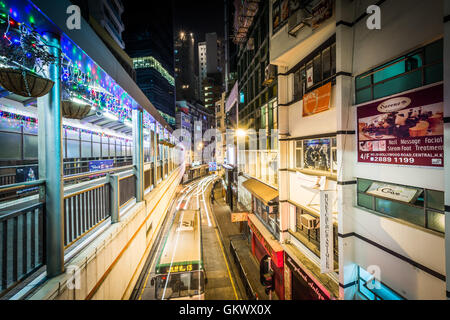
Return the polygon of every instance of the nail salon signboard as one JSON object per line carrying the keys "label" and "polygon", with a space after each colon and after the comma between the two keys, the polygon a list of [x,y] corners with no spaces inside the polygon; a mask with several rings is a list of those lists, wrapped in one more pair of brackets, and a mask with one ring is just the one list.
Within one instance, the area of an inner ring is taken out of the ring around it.
{"label": "nail salon signboard", "polygon": [[358,163],[389,164],[407,166],[414,166],[442,168],[444,164],[444,127],[443,84],[436,85],[398,95],[366,104],[357,107],[358,149]]}

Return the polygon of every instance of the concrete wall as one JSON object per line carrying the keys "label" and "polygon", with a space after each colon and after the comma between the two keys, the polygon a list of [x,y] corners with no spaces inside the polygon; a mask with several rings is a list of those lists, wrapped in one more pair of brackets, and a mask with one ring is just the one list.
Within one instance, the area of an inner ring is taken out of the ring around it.
{"label": "concrete wall", "polygon": [[71,280],[71,274],[65,273],[46,282],[29,298],[33,300],[46,300],[50,299],[63,300],[82,300],[86,299],[101,300],[117,300],[129,298],[142,269],[149,251],[161,226],[167,211],[174,196],[184,173],[184,166],[176,170],[156,188],[145,196],[145,201],[135,205],[121,218],[121,222],[112,225],[84,249],[71,261],[67,263],[66,269],[71,271],[70,266],[79,268],[80,283],[79,289],[70,287],[66,284]]}
{"label": "concrete wall", "polygon": [[[445,245],[443,235],[426,230],[405,222],[375,214],[356,207],[356,186],[352,198],[353,206],[345,212],[345,220],[349,222],[344,233],[353,232],[374,242],[388,250],[383,250],[357,237],[348,237],[343,241],[353,250],[345,256],[346,271],[344,282],[349,283],[356,280],[355,270],[357,265],[367,269],[370,266],[378,266],[381,270],[380,280],[407,299],[445,299],[445,282],[413,265],[417,263],[445,276]],[[353,76],[356,76],[441,37],[443,33],[442,14],[442,1],[398,0],[400,1],[387,1],[381,5],[382,30],[368,30],[365,18],[354,26]],[[363,178],[444,191],[443,169],[438,169],[389,165],[362,164],[357,162],[356,147],[348,151],[346,169],[355,178]],[[354,3],[355,18],[363,14],[368,6],[377,1],[360,1]],[[356,107],[351,107],[348,117],[351,125],[350,130],[356,130]],[[394,256],[399,255],[412,261],[412,263]],[[394,254],[390,254],[386,251],[391,250]],[[404,36],[410,34],[415,36]]]}

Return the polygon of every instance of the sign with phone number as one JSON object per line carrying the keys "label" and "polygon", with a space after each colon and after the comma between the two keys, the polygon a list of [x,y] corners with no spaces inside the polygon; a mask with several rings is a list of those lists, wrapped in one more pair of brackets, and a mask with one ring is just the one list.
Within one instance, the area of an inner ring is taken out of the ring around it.
{"label": "sign with phone number", "polygon": [[421,166],[442,168],[444,164],[444,127],[443,84],[433,86],[388,98],[384,100],[359,106],[357,110],[358,146],[358,162],[365,163],[390,164],[406,166]]}

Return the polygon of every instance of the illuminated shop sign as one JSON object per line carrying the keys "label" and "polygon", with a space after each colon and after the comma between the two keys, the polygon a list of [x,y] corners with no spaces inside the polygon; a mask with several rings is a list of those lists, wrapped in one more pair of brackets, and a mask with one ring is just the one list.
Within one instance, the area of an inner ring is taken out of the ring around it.
{"label": "illuminated shop sign", "polygon": [[378,196],[390,199],[407,203],[414,203],[417,199],[418,194],[419,196],[419,189],[411,188],[407,188],[402,186],[394,185],[378,182],[373,182],[369,189],[365,193],[375,196]]}
{"label": "illuminated shop sign", "polygon": [[330,295],[325,289],[322,285],[319,284],[311,277],[292,259],[287,255],[286,256],[286,264],[290,270],[306,282],[307,284],[311,289],[311,290],[316,296],[318,300],[330,300]]}
{"label": "illuminated shop sign", "polygon": [[358,146],[358,162],[365,163],[391,164],[405,166],[421,166],[442,168],[444,164],[444,125],[443,84],[433,86],[398,95],[384,100],[362,105],[357,108]]}
{"label": "illuminated shop sign", "polygon": [[252,231],[255,236],[263,246],[274,262],[277,266],[277,267],[282,268],[283,266],[283,252],[285,251],[278,251],[274,250],[270,244],[264,237],[260,231],[258,229],[250,218],[248,220],[248,224]]}

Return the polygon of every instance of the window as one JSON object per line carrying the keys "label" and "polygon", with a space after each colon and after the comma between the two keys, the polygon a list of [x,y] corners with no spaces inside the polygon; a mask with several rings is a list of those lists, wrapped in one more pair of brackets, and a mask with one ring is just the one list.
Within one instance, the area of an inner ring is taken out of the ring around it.
{"label": "window", "polygon": [[404,298],[377,279],[370,273],[362,268],[358,266],[358,292],[362,295],[369,300],[404,300]]}
{"label": "window", "polygon": [[[357,205],[364,208],[395,218],[400,219],[425,228],[442,233],[445,233],[445,223],[444,192],[394,184],[385,184],[382,182],[363,179],[358,179],[357,188]],[[381,195],[373,192],[374,188],[377,184],[386,187],[399,190],[405,190],[402,192],[411,196],[405,201],[390,197]]]}
{"label": "window", "polygon": [[[302,243],[311,251],[317,256],[320,257],[320,217],[313,213],[306,211],[299,207],[296,207],[296,212],[295,221],[296,223],[295,228],[294,237]],[[335,270],[339,269],[338,263],[339,259],[338,250],[338,228],[337,224],[334,224],[333,229],[334,262]]]}
{"label": "window", "polygon": [[304,169],[328,172],[333,173],[337,173],[337,146],[335,137],[323,138],[295,141],[295,165],[297,169]]}
{"label": "window", "polygon": [[292,102],[302,100],[304,95],[322,86],[331,81],[334,82],[334,77],[336,73],[336,47],[334,42],[335,38],[330,38],[330,39],[304,59],[297,66],[293,68],[294,77],[293,82],[293,98]]}
{"label": "window", "polygon": [[444,80],[443,79],[443,40],[439,40],[431,44],[393,60],[357,77],[355,81],[356,93],[356,104],[360,104],[369,101],[374,100],[406,91]]}

